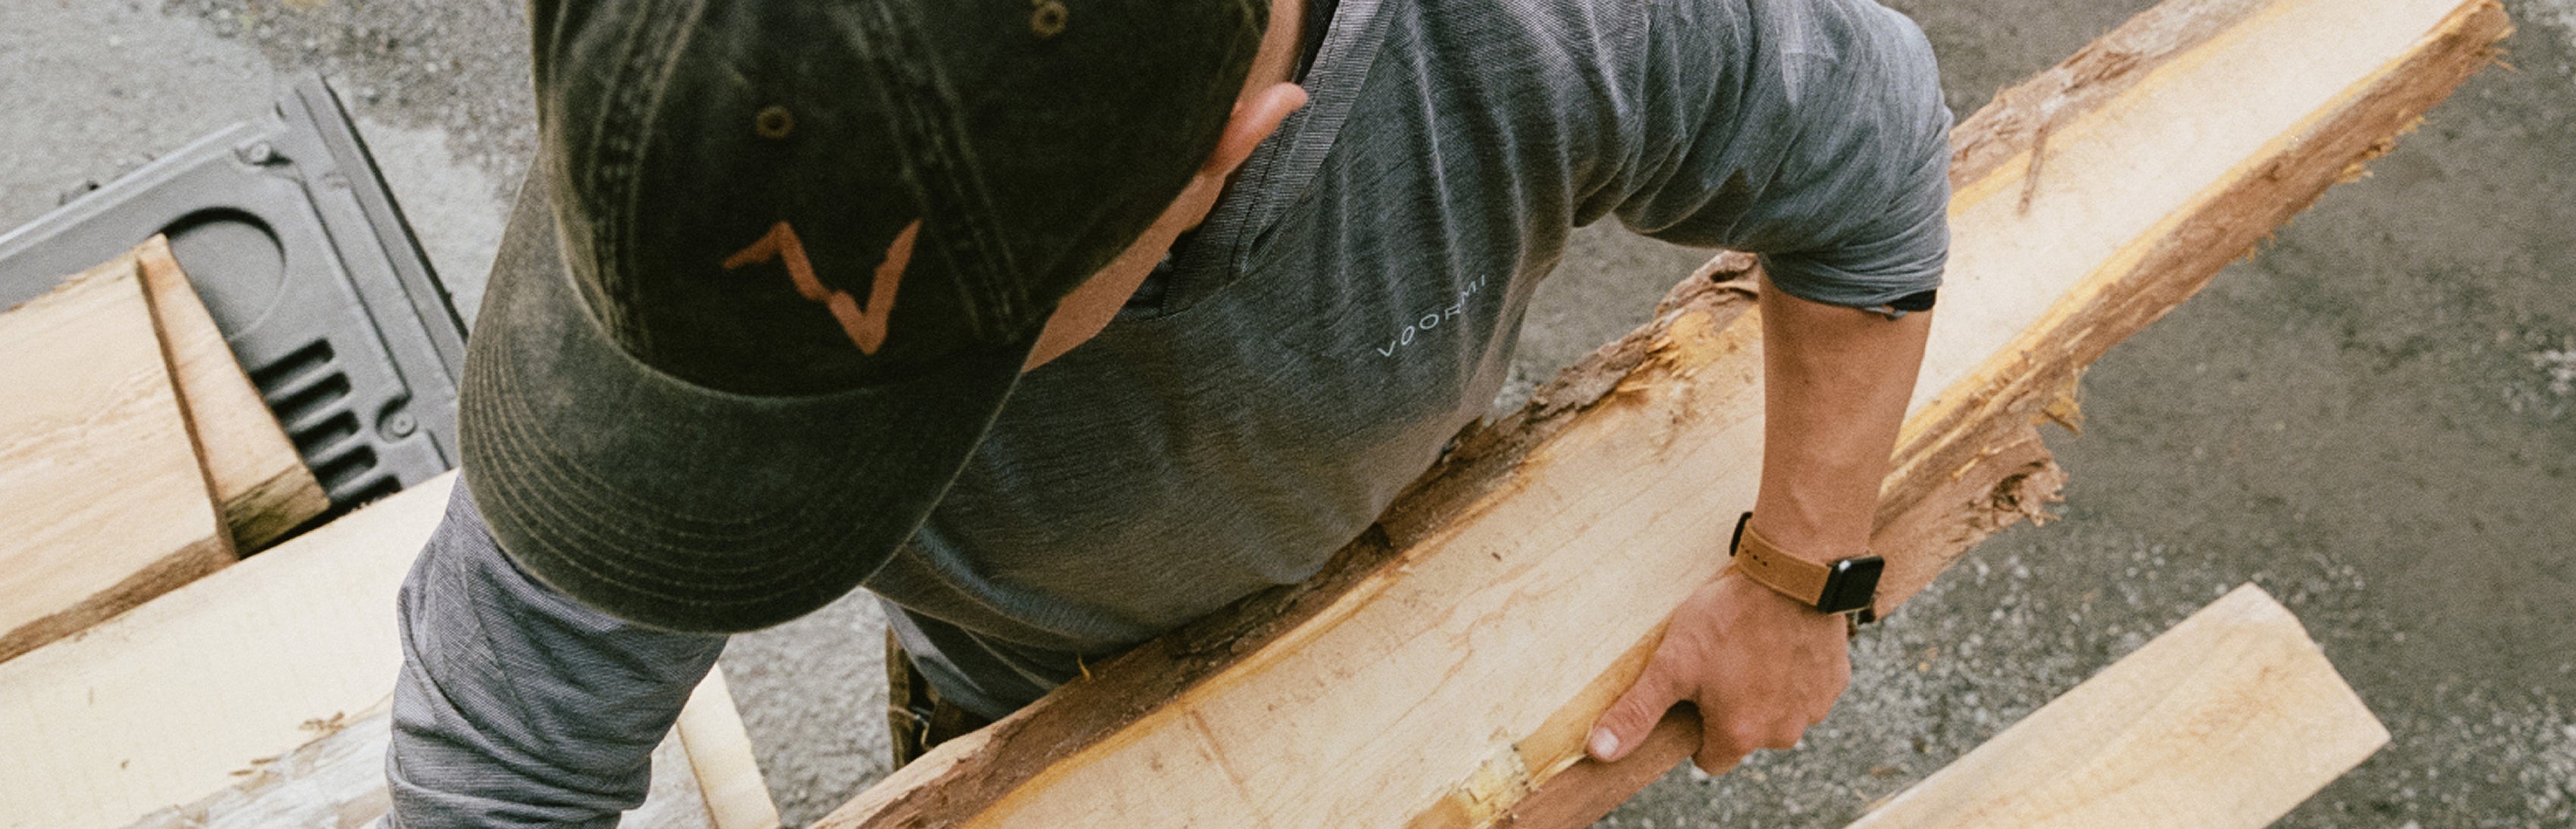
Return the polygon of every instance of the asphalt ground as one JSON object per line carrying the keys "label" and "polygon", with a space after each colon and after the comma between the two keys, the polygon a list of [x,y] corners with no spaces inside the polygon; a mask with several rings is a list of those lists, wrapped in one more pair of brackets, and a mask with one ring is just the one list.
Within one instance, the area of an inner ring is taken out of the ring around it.
{"label": "asphalt ground", "polygon": [[[2364,180],[2339,187],[2200,296],[2110,354],[2086,376],[2086,434],[2049,436],[2072,480],[2059,521],[1998,536],[1856,646],[1853,690],[1798,751],[1765,753],[1724,778],[1677,771],[1603,822],[1616,827],[1835,826],[1963,753],[2238,583],[2260,583],[2291,608],[2394,735],[2392,745],[2293,813],[2282,826],[2505,827],[2576,825],[2576,446],[2576,48],[2576,1],[2507,0],[2519,24],[2508,62],[2473,79]],[[294,71],[318,69],[341,91],[437,269],[471,314],[509,196],[532,149],[523,22],[512,0],[14,0],[0,5],[0,228],[34,219],[83,182],[104,181],[218,127],[260,113]],[[816,817],[884,774],[880,619],[871,602],[854,597],[792,624],[737,639],[723,658],[770,786],[792,825]],[[1962,114],[2149,5],[2145,0],[1894,0],[1932,35],[1953,109]],[[1515,391],[1643,320],[1649,305],[1702,256],[1597,226],[1583,231],[1536,302],[1524,336]]]}

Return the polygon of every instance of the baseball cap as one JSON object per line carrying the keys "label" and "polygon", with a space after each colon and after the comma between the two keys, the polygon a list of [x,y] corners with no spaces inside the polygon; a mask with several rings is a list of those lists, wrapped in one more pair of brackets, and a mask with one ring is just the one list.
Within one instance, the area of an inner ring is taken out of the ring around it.
{"label": "baseball cap", "polygon": [[638,623],[672,630],[730,632],[776,624],[820,607],[868,578],[918,528],[994,420],[1057,302],[1131,243],[1170,204],[1215,146],[1266,25],[1265,0],[540,0],[530,7],[541,148],[520,190],[469,346],[459,409],[466,483],[498,545],[527,574],[582,603]]}

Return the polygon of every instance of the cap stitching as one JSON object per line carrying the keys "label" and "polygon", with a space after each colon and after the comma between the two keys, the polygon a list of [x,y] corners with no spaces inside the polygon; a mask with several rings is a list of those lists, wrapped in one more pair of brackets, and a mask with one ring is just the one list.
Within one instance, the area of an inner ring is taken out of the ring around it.
{"label": "cap stitching", "polygon": [[[609,272],[601,277],[631,273],[635,265],[629,243],[641,195],[640,176],[649,136],[677,59],[705,5],[681,0],[677,3],[655,3],[636,18],[644,22],[626,43],[626,51],[609,81],[610,101],[603,111],[596,134],[590,183],[591,203],[583,206],[592,212],[587,230],[592,236],[591,252]],[[627,304],[610,298],[598,311],[609,328],[637,341],[633,345],[649,353],[653,347],[650,326],[627,325]]]}
{"label": "cap stitching", "polygon": [[964,126],[952,103],[958,100],[926,47],[908,4],[873,0],[835,8],[836,20],[854,41],[860,62],[879,81],[874,85],[893,114],[894,134],[906,160],[907,183],[923,209],[924,242],[947,260],[970,328],[987,344],[1019,340],[1026,332],[1034,308],[1012,250],[994,223],[995,210]]}

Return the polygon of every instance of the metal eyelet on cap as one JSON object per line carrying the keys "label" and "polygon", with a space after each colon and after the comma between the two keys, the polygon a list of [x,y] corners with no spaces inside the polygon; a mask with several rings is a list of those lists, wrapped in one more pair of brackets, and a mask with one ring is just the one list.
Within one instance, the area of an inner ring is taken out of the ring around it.
{"label": "metal eyelet on cap", "polygon": [[783,139],[791,133],[794,127],[794,119],[792,113],[784,106],[772,105],[762,109],[755,115],[754,126],[756,134],[769,139]]}
{"label": "metal eyelet on cap", "polygon": [[1031,29],[1040,39],[1050,39],[1060,33],[1067,27],[1069,20],[1069,10],[1061,0],[1033,0],[1033,11],[1031,19]]}

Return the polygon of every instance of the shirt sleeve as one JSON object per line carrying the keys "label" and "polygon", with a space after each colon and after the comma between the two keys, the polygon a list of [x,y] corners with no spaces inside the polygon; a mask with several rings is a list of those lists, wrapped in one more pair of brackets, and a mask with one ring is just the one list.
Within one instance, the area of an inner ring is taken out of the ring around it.
{"label": "shirt sleeve", "polygon": [[641,804],[649,787],[651,754],[675,721],[685,701],[719,656],[727,637],[656,630],[625,622],[558,595],[515,568],[488,534],[465,486],[458,485],[446,513],[398,592],[398,616],[403,665],[397,680],[386,770],[391,801],[387,824],[398,829],[458,827],[615,827],[621,812]]}
{"label": "shirt sleeve", "polygon": [[1806,300],[1867,308],[1938,287],[1946,257],[1950,113],[1942,102],[1938,71],[1929,44],[1912,20],[1867,0],[1678,0],[1647,4],[1633,78],[1639,79],[1633,172],[1616,212],[1629,227],[1648,236],[1681,244],[1724,247],[1758,254],[1778,288]]}

